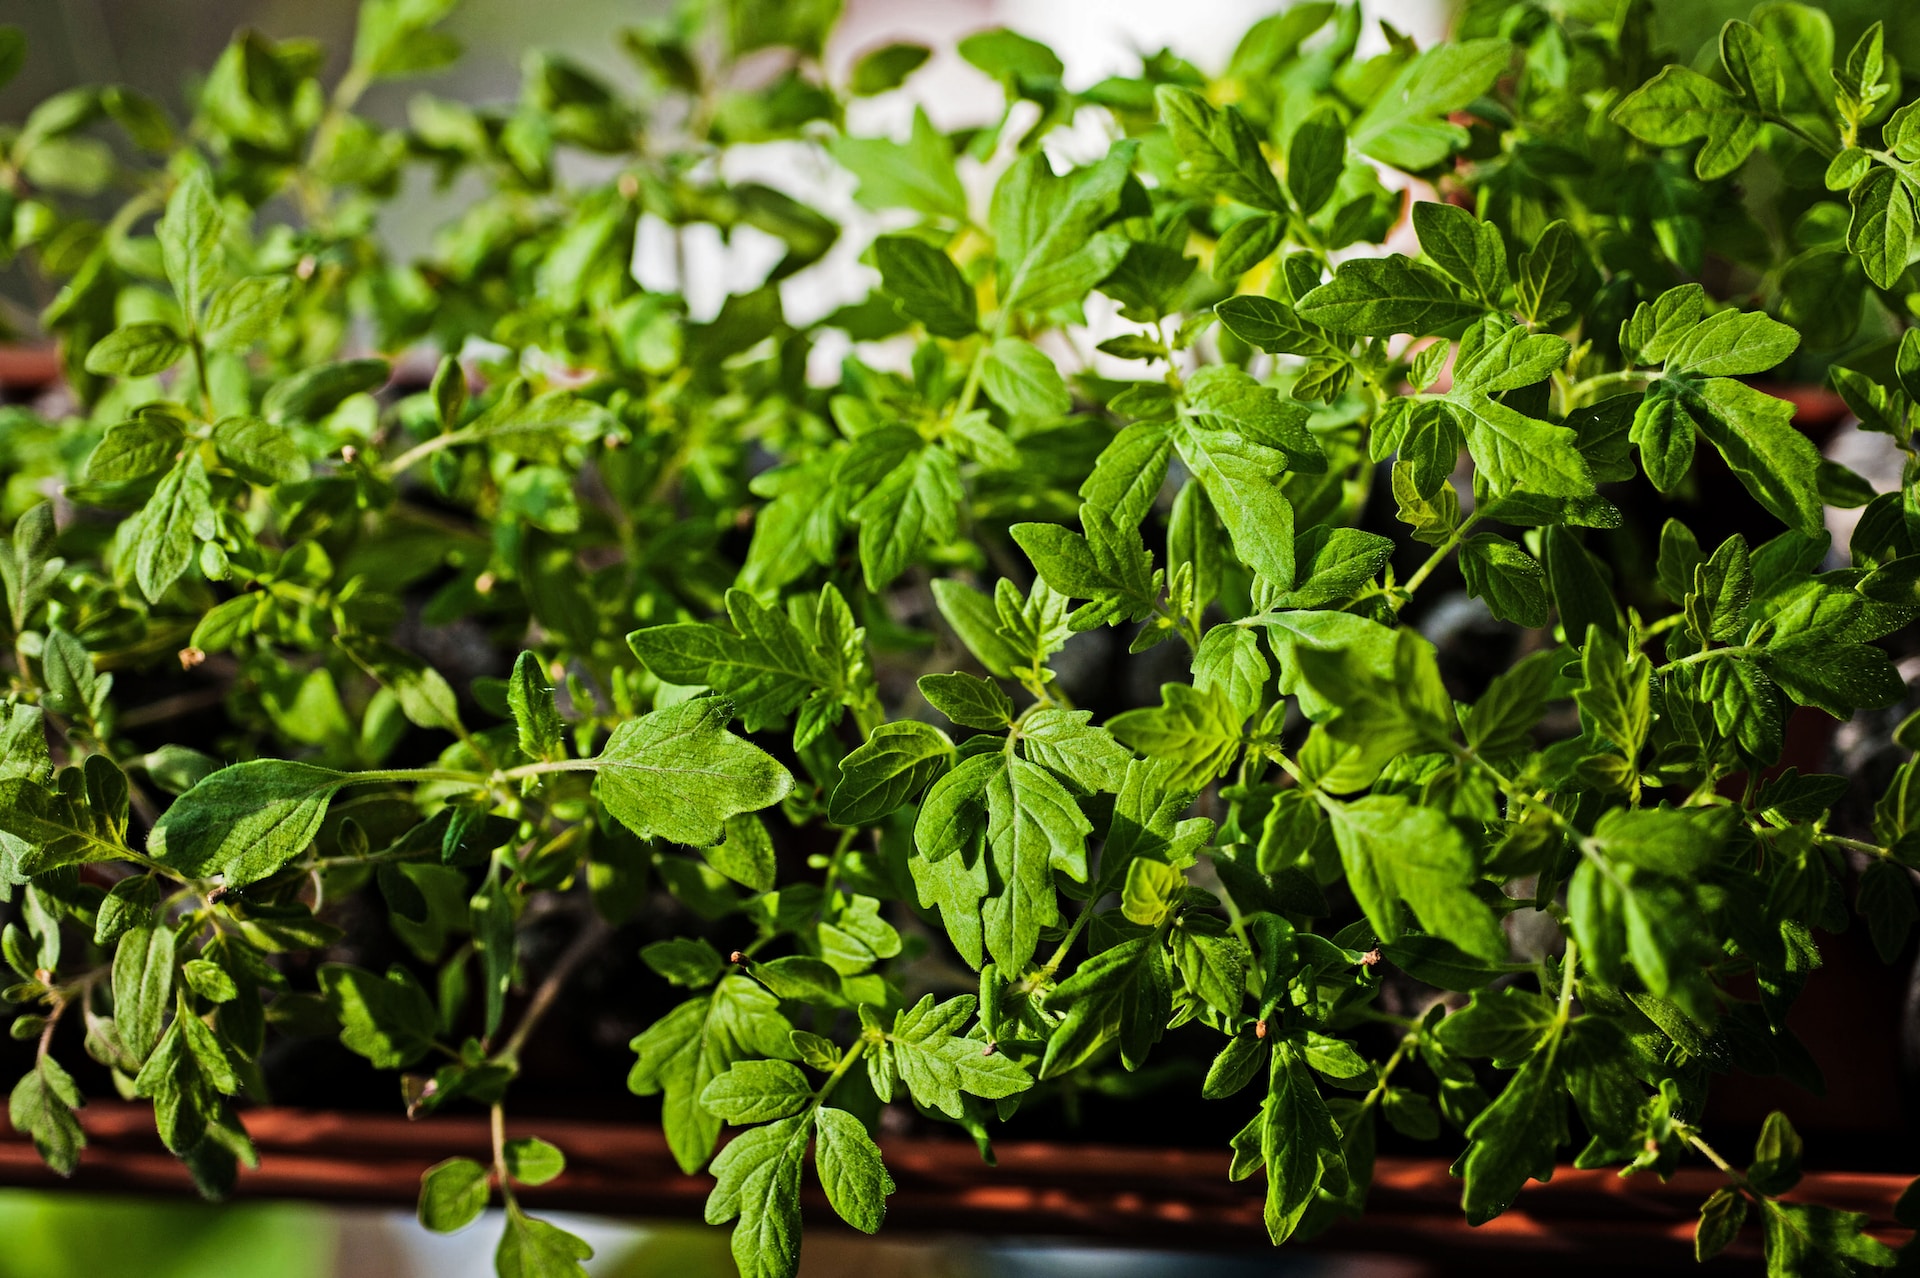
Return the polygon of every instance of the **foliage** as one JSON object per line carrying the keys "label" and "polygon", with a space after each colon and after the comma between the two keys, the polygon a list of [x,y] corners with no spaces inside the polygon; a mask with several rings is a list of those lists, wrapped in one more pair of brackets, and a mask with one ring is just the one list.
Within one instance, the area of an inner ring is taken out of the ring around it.
{"label": "foliage", "polygon": [[[11,534],[0,546],[12,687],[0,710],[0,839],[15,1036],[39,1044],[10,1115],[62,1172],[83,1153],[78,1045],[123,1095],[152,1098],[160,1134],[211,1196],[232,1185],[268,1034],[326,1033],[399,1080],[410,1113],[475,1103],[494,1113],[494,1158],[441,1162],[422,1181],[422,1222],[455,1230],[503,1200],[502,1275],[577,1275],[586,1246],[521,1208],[517,1191],[563,1174],[561,1151],[504,1133],[503,1102],[560,986],[619,929],[676,902],[644,961],[686,998],[633,1041],[632,1091],[660,1095],[666,1136],[750,1276],[793,1273],[807,1180],[857,1229],[878,1229],[893,1185],[873,1135],[886,1104],[989,1138],[1023,1107],[1144,1065],[1176,1029],[1219,1045],[1202,1094],[1245,1112],[1231,1174],[1263,1174],[1274,1242],[1362,1211],[1380,1122],[1421,1141],[1453,1129],[1467,1218],[1488,1221],[1562,1158],[1664,1175],[1696,1153],[1727,1171],[1699,1226],[1706,1257],[1757,1212],[1775,1273],[1838,1273],[1893,1263],[1857,1216],[1779,1197],[1798,1179],[1799,1140],[1777,1115],[1744,1173],[1707,1145],[1698,1121],[1712,1077],[1733,1069],[1819,1082],[1786,1017],[1859,873],[1858,908],[1889,958],[1907,942],[1920,840],[1915,761],[1901,763],[1869,829],[1836,829],[1844,778],[1775,771],[1795,706],[1846,718],[1906,694],[1882,641],[1916,616],[1914,236],[1920,121],[1875,28],[1843,54],[1817,9],[1767,3],[1697,71],[1649,50],[1646,4],[1469,4],[1455,43],[1360,56],[1358,8],[1305,2],[1256,24],[1217,78],[1162,51],[1131,75],[1071,89],[1053,52],[1008,30],[968,36],[958,53],[1004,88],[1004,112],[985,127],[862,133],[855,99],[898,91],[930,51],[891,44],[832,74],[821,55],[839,5],[717,0],[620,39],[637,72],[624,82],[533,52],[516,102],[474,107],[419,92],[398,128],[359,112],[364,91],[452,61],[446,0],[365,0],[348,69],[327,86],[319,47],[242,32],[199,85],[190,122],[121,87],[63,92],[3,134],[10,250],[48,287],[71,407],[0,416]],[[836,166],[891,230],[860,248],[871,295],[807,319],[781,284],[828,260],[844,228],[794,193],[728,174],[759,147],[800,169]],[[1902,488],[1883,494],[1820,454],[1758,377],[1826,365],[1857,416],[1905,454]],[[635,239],[696,231],[775,246],[770,274],[711,313],[635,278]],[[1414,625],[1449,574],[1519,637],[1510,665],[1470,687]],[[394,261],[376,233],[382,204],[419,170],[478,192],[421,261]],[[337,960],[341,901],[370,900],[413,959],[379,972]],[[1643,515],[1713,489],[1779,530],[1704,547],[1685,523]],[[1168,682],[1147,702],[1067,691],[1107,635]],[[455,678],[416,649],[449,627],[507,656]],[[530,914],[561,910],[578,922],[557,960],[522,953]],[[1845,555],[1829,558],[1827,511],[1864,505]]]}

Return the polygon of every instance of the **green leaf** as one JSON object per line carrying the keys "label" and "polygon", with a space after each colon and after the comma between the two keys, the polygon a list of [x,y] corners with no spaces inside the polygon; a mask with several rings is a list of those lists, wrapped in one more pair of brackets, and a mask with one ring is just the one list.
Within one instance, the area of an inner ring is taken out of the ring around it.
{"label": "green leaf", "polygon": [[1297,697],[1302,713],[1316,723],[1332,715],[1335,705],[1304,677],[1301,659],[1303,649],[1344,653],[1351,660],[1387,678],[1392,675],[1396,640],[1394,631],[1378,622],[1348,612],[1303,610],[1266,614],[1254,619],[1265,628],[1279,669],[1279,693]]}
{"label": "green leaf", "polygon": [[1344,358],[1345,347],[1336,343],[1317,323],[1309,323],[1285,302],[1257,295],[1240,295],[1219,301],[1214,310],[1224,328],[1246,342],[1266,352]]}
{"label": "green leaf", "polygon": [[169,927],[135,926],[122,936],[115,951],[112,972],[115,1023],[123,1047],[135,1062],[144,1063],[151,1055],[160,1038],[164,1016],[173,1001],[176,956],[174,934]]}
{"label": "green leaf", "polygon": [[1232,432],[1190,426],[1175,435],[1177,450],[1209,498],[1211,505],[1227,528],[1239,560],[1272,582],[1291,583],[1295,570],[1293,555],[1294,512],[1278,481],[1288,462],[1284,454]]}
{"label": "green leaf", "polygon": [[1797,350],[1801,337],[1795,330],[1762,313],[1727,310],[1715,313],[1684,332],[1664,355],[1668,375],[1693,375],[1703,377],[1731,377],[1761,372],[1772,368]]}
{"label": "green leaf", "polygon": [[858,178],[855,200],[872,209],[905,208],[963,223],[968,217],[966,194],[956,171],[952,148],[920,108],[916,106],[909,141],[903,144],[884,138],[837,136],[827,146],[834,160]]}
{"label": "green leaf", "polygon": [[1159,114],[1168,128],[1181,161],[1182,177],[1196,187],[1262,209],[1283,214],[1289,209],[1262,151],[1255,132],[1237,108],[1212,106],[1198,91],[1164,84],[1154,91]]}
{"label": "green leaf", "polygon": [[885,1217],[885,1199],[896,1188],[881,1159],[881,1153],[858,1118],[844,1110],[825,1106],[816,1113],[816,1169],[830,1205],[844,1221],[867,1234],[876,1233]]}
{"label": "green leaf", "polygon": [[1294,1234],[1319,1191],[1340,1192],[1347,1187],[1348,1171],[1339,1131],[1315,1085],[1302,1048],[1284,1039],[1275,1045],[1271,1061],[1268,1093],[1256,1118],[1260,1155],[1269,1180],[1263,1216],[1271,1239],[1277,1245]]}
{"label": "green leaf", "polygon": [[1595,737],[1613,744],[1632,763],[1646,740],[1651,721],[1649,683],[1652,666],[1644,655],[1637,653],[1628,654],[1618,638],[1597,628],[1589,630],[1582,656],[1583,686],[1574,693],[1584,728]]}
{"label": "green leaf", "polygon": [[243,351],[268,337],[279,323],[296,290],[295,281],[286,275],[246,276],[222,287],[210,300],[205,318],[205,341],[212,350]]}
{"label": "green leaf", "polygon": [[1823,506],[1818,491],[1819,451],[1794,425],[1794,405],[1731,378],[1714,377],[1698,384],[1696,402],[1705,410],[1692,412],[1695,424],[1720,453],[1756,500],[1789,527],[1813,537],[1824,528]]}
{"label": "green leaf", "polygon": [[409,973],[395,965],[384,978],[376,973],[345,964],[322,964],[318,973],[321,989],[341,1027],[341,1043],[382,1069],[403,1068],[421,1059],[431,1048],[437,1019],[427,994]]}
{"label": "green leaf", "polygon": [[1456,827],[1435,809],[1418,806],[1399,795],[1372,795],[1350,803],[1328,805],[1334,834],[1354,894],[1383,942],[1397,940],[1404,928],[1401,903],[1408,905],[1426,930],[1446,938],[1468,953],[1495,963],[1508,957],[1507,940],[1491,910],[1470,889],[1478,874],[1473,854]]}
{"label": "green leaf", "polygon": [[783,1060],[740,1061],[708,1083],[700,1095],[701,1106],[731,1125],[739,1126],[785,1118],[797,1112],[811,1098],[813,1090],[798,1067]]}
{"label": "green leaf", "polygon": [[940,730],[911,720],[877,726],[864,744],[846,756],[840,763],[840,777],[828,801],[828,817],[836,825],[854,827],[875,824],[922,790],[953,756],[953,742]]}
{"label": "green leaf", "polygon": [[1334,194],[1346,164],[1348,138],[1338,113],[1332,107],[1321,107],[1297,126],[1287,147],[1285,156],[1287,189],[1301,213],[1308,217],[1315,216]]}
{"label": "green leaf", "polygon": [[1799,1182],[1801,1175],[1802,1141],[1785,1115],[1775,1110],[1767,1116],[1755,1147],[1754,1161],[1747,1171],[1747,1179],[1757,1192],[1772,1197],[1788,1192]]}
{"label": "green leaf", "polygon": [[[1118,1040],[1124,1066],[1137,1070],[1164,1031],[1172,1013],[1171,978],[1165,949],[1157,935],[1126,940],[1083,961],[1075,972],[1047,995],[1046,1008],[1065,1013],[1049,1038],[1039,1074],[1042,1079],[1054,1077],[1085,1062],[1105,1041]],[[1135,870],[1155,864],[1137,859],[1132,865]]]}
{"label": "green leaf", "polygon": [[171,414],[147,413],[109,427],[101,442],[88,457],[85,468],[86,480],[97,483],[119,483],[146,477],[169,467],[184,443],[185,436],[179,423]]}
{"label": "green leaf", "polygon": [[495,1269],[500,1278],[586,1278],[587,1271],[578,1263],[593,1256],[592,1248],[581,1239],[545,1221],[525,1215],[518,1205],[509,1201],[506,1227],[495,1253]]}
{"label": "green leaf", "polygon": [[84,1133],[73,1111],[83,1106],[83,1097],[68,1072],[50,1056],[39,1056],[35,1068],[21,1078],[10,1095],[9,1118],[15,1130],[31,1136],[38,1155],[58,1174],[69,1177],[78,1167],[80,1152],[87,1144]]}
{"label": "green leaf", "polygon": [[[52,777],[45,759],[43,742],[36,740],[12,778],[0,771],[0,832],[25,845],[12,853],[17,871],[33,875],[62,866],[122,859],[129,855],[126,840],[129,792],[125,776],[103,755],[89,755],[80,767],[68,766]],[[39,732],[40,716],[16,713],[9,718],[27,733]]]}
{"label": "green leaf", "polygon": [[140,511],[122,526],[122,534],[132,551],[132,574],[149,602],[157,602],[192,562],[194,543],[212,536],[215,520],[210,501],[211,490],[206,471],[197,452],[190,452],[168,471]]}
{"label": "green leaf", "polygon": [[705,1206],[705,1222],[718,1226],[738,1217],[730,1247],[741,1278],[791,1278],[798,1266],[801,1225],[799,1207],[800,1180],[808,1143],[817,1111],[812,1110],[749,1129],[731,1141],[713,1162],[712,1171],[716,1181]]}
{"label": "green leaf", "polygon": [[897,1011],[886,1048],[899,1076],[917,1102],[959,1121],[965,1113],[963,1094],[991,1100],[1013,1096],[1032,1086],[1032,1077],[1012,1058],[990,1051],[985,1039],[962,1036],[955,1032],[972,1016],[977,1002],[972,996],[958,996],[936,1005],[933,995],[925,995],[913,1007]]}
{"label": "green leaf", "polygon": [[507,689],[507,700],[521,751],[535,761],[554,760],[564,755],[564,724],[559,715],[552,687],[548,684],[538,656],[532,651],[523,651],[516,660]]}
{"label": "green leaf", "polygon": [[638,1058],[628,1078],[629,1089],[642,1096],[665,1091],[662,1118],[668,1144],[682,1170],[692,1175],[712,1154],[721,1129],[721,1120],[698,1102],[709,1083],[737,1060],[754,1055],[784,1059],[794,1054],[790,1039],[792,1026],[779,1012],[779,998],[743,975],[725,975],[713,992],[683,1002],[631,1042]]}
{"label": "green leaf", "polygon": [[155,229],[167,278],[173,287],[190,330],[196,326],[201,308],[219,284],[222,273],[221,240],[224,233],[224,218],[205,172],[196,166],[179,179],[167,201],[166,209]]}
{"label": "green leaf", "polygon": [[1493,679],[1485,692],[1465,718],[1464,727],[1467,743],[1485,757],[1493,759],[1526,750],[1530,744],[1530,733],[1543,715],[1562,657],[1558,651],[1534,653]]}
{"label": "green leaf", "polygon": [[197,878],[220,872],[233,887],[269,876],[306,849],[319,832],[333,794],[353,780],[348,774],[293,761],[261,759],[226,767],[206,777],[172,804],[157,822],[149,838],[149,854],[163,864]]}
{"label": "green leaf", "polygon": [[933,707],[956,724],[986,730],[1005,729],[1013,719],[1014,709],[1011,701],[996,683],[964,673],[924,675],[917,683],[921,693]]}
{"label": "green leaf", "polygon": [[1736,810],[1727,808],[1689,809],[1616,809],[1605,812],[1595,826],[1590,846],[1607,857],[1678,878],[1693,878],[1707,870],[1734,827]]}
{"label": "green leaf", "polygon": [[1747,1217],[1747,1199],[1732,1188],[1722,1188],[1714,1192],[1702,1207],[1695,1235],[1696,1261],[1704,1262],[1724,1251],[1736,1238]]}
{"label": "green leaf", "polygon": [[1906,182],[1890,168],[1874,167],[1849,192],[1851,214],[1846,241],[1848,249],[1858,258],[1868,279],[1879,288],[1893,288],[1912,260],[1915,224],[1914,195]]}
{"label": "green leaf", "polygon": [[1453,1169],[1466,1180],[1461,1203],[1470,1224],[1484,1224],[1510,1207],[1529,1179],[1546,1180],[1552,1175],[1557,1148],[1566,1138],[1566,1105],[1553,1050],[1537,1051],[1498,1095],[1467,1127],[1468,1148]]}
{"label": "green leaf", "polygon": [[978,326],[977,304],[974,292],[946,253],[922,240],[910,236],[890,235],[877,237],[873,246],[875,262],[882,275],[882,287],[894,297],[902,313],[922,323],[930,334],[956,339],[974,333]]}
{"label": "green leaf", "polygon": [[1115,268],[1126,253],[1126,241],[1117,234],[1098,230],[1119,208],[1121,188],[1128,176],[1135,143],[1122,140],[1099,163],[1060,177],[1054,174],[1044,153],[1033,151],[1018,160],[1003,174],[993,193],[989,219],[1001,267],[1000,304],[1003,310],[1038,312],[1083,300],[1085,293]]}
{"label": "green leaf", "polygon": [[1456,282],[1488,303],[1497,302],[1506,285],[1508,276],[1506,247],[1496,227],[1458,206],[1442,202],[1424,201],[1412,205],[1412,221],[1424,255]]}
{"label": "green leaf", "polygon": [[863,631],[855,627],[840,593],[829,584],[814,600],[789,609],[765,607],[743,590],[728,591],[725,603],[736,635],[712,625],[685,623],[647,628],[628,635],[629,646],[659,677],[674,682],[710,686],[730,698],[749,733],[773,726],[820,690],[839,703],[856,693],[856,666],[864,664]]}
{"label": "green leaf", "polygon": [[1706,141],[1695,160],[1695,172],[1704,182],[1723,177],[1740,167],[1760,139],[1763,123],[1751,104],[1704,76],[1683,66],[1667,66],[1653,79],[1627,96],[1612,113],[1612,120],[1643,141],[1659,146],[1678,146],[1703,137]]}
{"label": "green leaf", "polygon": [[[385,359],[359,358],[316,365],[304,369],[275,384],[261,401],[261,413],[272,423],[318,422],[351,396],[378,389],[389,380],[393,369]],[[540,410],[525,411],[528,418],[535,416]],[[533,424],[529,421],[521,423],[523,430]],[[512,424],[510,420],[497,424],[503,427]],[[511,432],[501,431],[510,439]]]}
{"label": "green leaf", "polygon": [[1380,90],[1350,128],[1351,143],[1358,152],[1398,168],[1415,171],[1431,168],[1468,143],[1467,129],[1443,119],[1488,91],[1511,61],[1512,47],[1505,39],[1478,39],[1438,45],[1412,57]]}
{"label": "green leaf", "polygon": [[749,814],[728,816],[724,824],[724,840],[717,845],[704,849],[704,857],[712,867],[727,877],[754,891],[763,892],[773,889],[777,874],[776,851],[770,836],[760,818]]}
{"label": "green leaf", "polygon": [[928,60],[933,52],[925,46],[913,43],[897,42],[883,45],[864,53],[855,63],[849,75],[848,91],[856,96],[873,96],[899,87],[916,70]]}
{"label": "green leaf", "polygon": [[996,27],[974,33],[959,40],[955,47],[965,60],[991,77],[1010,84],[1057,82],[1064,73],[1064,66],[1059,57],[1043,44],[1004,27]]}
{"label": "green leaf", "polygon": [[476,1161],[466,1158],[451,1158],[436,1164],[422,1174],[417,1213],[420,1223],[428,1229],[440,1233],[456,1232],[477,1220],[485,1210],[489,1197],[488,1169]]}
{"label": "green leaf", "polygon": [[1071,397],[1065,382],[1052,361],[1030,342],[1017,338],[999,338],[988,350],[983,364],[982,387],[992,401],[1012,416],[1048,419],[1065,415],[1071,408]]}
{"label": "green leaf", "polygon": [[726,959],[703,938],[675,938],[653,942],[642,948],[641,957],[648,967],[673,984],[689,988],[702,988],[713,983],[727,968]]}
{"label": "green leaf", "polygon": [[958,534],[960,510],[966,497],[953,456],[940,447],[921,447],[900,461],[850,512],[860,526],[859,545],[864,579],[869,590],[881,591],[910,566],[929,545],[945,544]]}
{"label": "green leaf", "polygon": [[1511,540],[1484,532],[1468,539],[1460,546],[1460,563],[1469,597],[1485,599],[1493,616],[1530,628],[1540,628],[1548,623],[1549,605],[1545,573],[1540,564]]}
{"label": "green leaf", "polygon": [[1059,917],[1052,875],[1057,871],[1080,883],[1086,880],[1085,837],[1093,828],[1064,787],[1046,769],[1022,759],[1011,759],[986,777],[987,845],[1001,888],[987,897],[982,912],[986,948],[1003,969],[1020,970],[1034,953],[1041,929],[1055,925]]}
{"label": "green leaf", "polygon": [[257,416],[225,417],[214,426],[212,441],[222,461],[243,477],[253,482],[268,485],[296,482],[308,478],[309,466],[297,443],[285,426],[273,424]]}
{"label": "green leaf", "polygon": [[1184,684],[1170,683],[1161,686],[1162,706],[1130,710],[1113,717],[1106,727],[1121,743],[1141,753],[1168,762],[1167,785],[1196,788],[1225,773],[1238,756],[1243,740],[1241,729],[1243,718],[1224,687],[1214,685],[1204,690]]}
{"label": "green leaf", "polygon": [[1904,950],[1914,922],[1920,919],[1920,907],[1915,904],[1913,887],[1906,870],[1888,861],[1875,861],[1861,873],[1855,907],[1865,921],[1876,951],[1885,963],[1892,964]]}
{"label": "green leaf", "polygon": [[1768,1199],[1764,1204],[1763,1219],[1769,1277],[1849,1278],[1862,1268],[1892,1268],[1898,1260],[1897,1252],[1866,1233],[1872,1219],[1864,1213],[1849,1212],[1809,1203],[1791,1203]]}
{"label": "green leaf", "polygon": [[1031,710],[1020,724],[1021,749],[1025,757],[1051,771],[1078,793],[1117,792],[1121,786],[1133,755],[1104,728],[1091,725],[1091,712],[1049,708]]}
{"label": "green leaf", "polygon": [[1422,263],[1398,254],[1377,258],[1356,258],[1340,263],[1330,281],[1317,286],[1298,300],[1298,318],[1328,329],[1358,336],[1425,335],[1441,333],[1484,312],[1480,304],[1463,300],[1448,281]]}
{"label": "green leaf", "polygon": [[[1488,377],[1492,357],[1475,367],[1469,378],[1456,370],[1456,382],[1444,399],[1464,437],[1478,473],[1497,495],[1520,491],[1546,496],[1584,497],[1594,492],[1594,480],[1587,461],[1576,445],[1574,430],[1529,417],[1488,393],[1519,377],[1535,381],[1534,367],[1516,363],[1511,374]],[[1553,337],[1546,354],[1556,368],[1565,354],[1564,343]]]}
{"label": "green leaf", "polygon": [[726,818],[772,806],[792,791],[792,778],[778,762],[757,747],[725,730],[732,715],[732,703],[720,698],[703,698],[651,713],[616,727],[595,762],[594,792],[609,813],[637,835],[703,847],[717,841]]}
{"label": "green leaf", "polygon": [[188,345],[167,324],[144,322],[117,328],[95,343],[86,355],[85,366],[88,372],[103,375],[143,377],[159,373],[172,366],[188,352]]}
{"label": "green leaf", "polygon": [[1556,1007],[1544,996],[1512,987],[1477,991],[1469,1005],[1446,1016],[1435,1030],[1435,1041],[1450,1053],[1464,1057],[1491,1058],[1497,1068],[1511,1068],[1531,1057],[1550,1033],[1556,1033]]}

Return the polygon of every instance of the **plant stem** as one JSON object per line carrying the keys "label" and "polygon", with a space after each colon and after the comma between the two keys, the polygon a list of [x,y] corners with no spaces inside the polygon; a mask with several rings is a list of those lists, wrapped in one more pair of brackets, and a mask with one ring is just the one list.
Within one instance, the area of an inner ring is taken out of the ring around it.
{"label": "plant stem", "polygon": [[814,1095],[811,1108],[817,1109],[824,1104],[828,1096],[863,1054],[868,1044],[868,1040],[862,1037],[850,1047]]}
{"label": "plant stem", "polygon": [[1408,579],[1401,588],[1410,596],[1434,572],[1445,559],[1463,540],[1467,532],[1480,518],[1479,511],[1467,515],[1448,537]]}
{"label": "plant stem", "polygon": [[1092,904],[1090,900],[1081,910],[1052,955],[1041,970],[1049,980],[1057,971],[1069,951],[1072,944],[1093,916]]}
{"label": "plant stem", "polygon": [[518,780],[545,774],[572,771],[592,771],[598,768],[599,760],[595,758],[538,762],[504,770],[495,774],[497,779],[505,781]]}
{"label": "plant stem", "polygon": [[497,1102],[490,1107],[490,1132],[493,1151],[493,1168],[496,1181],[504,1199],[511,1205],[515,1201],[510,1187],[505,1152],[504,1108],[502,1103]]}
{"label": "plant stem", "polygon": [[505,1044],[494,1056],[495,1061],[517,1061],[520,1052],[536,1027],[551,1009],[559,994],[578,967],[607,939],[612,930],[596,913],[591,913],[586,924],[556,962],[534,994],[514,1031]]}
{"label": "plant stem", "polygon": [[480,437],[471,430],[457,430],[434,436],[404,452],[386,464],[385,471],[389,478],[403,473],[424,458],[435,452],[455,444],[470,442]]}

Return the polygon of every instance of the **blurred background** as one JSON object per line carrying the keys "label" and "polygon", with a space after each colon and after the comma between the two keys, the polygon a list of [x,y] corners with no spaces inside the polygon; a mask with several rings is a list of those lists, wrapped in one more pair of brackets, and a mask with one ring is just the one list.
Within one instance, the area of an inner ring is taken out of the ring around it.
{"label": "blurred background", "polygon": [[[500,1222],[490,1217],[449,1238],[428,1234],[405,1212],[257,1202],[221,1207],[166,1201],[0,1191],[0,1278],[230,1278],[239,1274],[291,1278],[400,1278],[489,1274]],[[895,39],[919,40],[941,51],[911,87],[937,124],[951,128],[987,118],[999,102],[1000,88],[951,52],[954,40],[972,31],[1004,24],[1050,44],[1065,62],[1068,83],[1077,87],[1132,68],[1140,54],[1166,47],[1203,66],[1219,66],[1245,28],[1280,5],[1261,0],[846,0],[846,14],[827,59],[836,74],[867,48]],[[185,72],[209,66],[237,28],[253,26],[274,37],[314,36],[343,64],[352,35],[357,0],[0,0],[0,21],[23,27],[30,43],[26,68],[0,92],[0,120],[19,121],[42,98],[75,84],[118,82],[152,93],[181,116],[194,87]],[[1314,1278],[1408,1278],[1439,1269],[1403,1259],[1317,1256],[1296,1252],[1201,1256],[977,1239],[860,1239],[843,1230],[808,1241],[802,1275],[860,1273],[866,1278],[1063,1274],[1124,1278],[1154,1274],[1232,1278],[1256,1273]],[[409,95],[425,87],[440,96],[481,103],[513,96],[525,50],[557,49],[625,84],[634,71],[613,45],[614,32],[669,12],[670,0],[465,0],[445,28],[467,48],[458,67],[430,82],[378,87],[364,104],[368,114],[398,124]],[[725,1232],[687,1224],[652,1224],[573,1218],[563,1223],[593,1243],[595,1278],[672,1273],[677,1278],[732,1274]],[[1657,0],[1656,41],[1688,62],[1709,49],[1721,23],[1752,8],[1750,0]],[[1909,66],[1920,65],[1920,5],[1879,0],[1827,0],[1842,49],[1875,17],[1889,25],[1889,50]],[[461,206],[461,189],[435,192],[422,177],[383,216],[382,231],[402,257],[423,248],[431,230]],[[1368,13],[1425,44],[1446,34],[1455,0],[1372,0]],[[903,114],[907,103],[873,104]],[[1377,25],[1367,40],[1386,47]]]}

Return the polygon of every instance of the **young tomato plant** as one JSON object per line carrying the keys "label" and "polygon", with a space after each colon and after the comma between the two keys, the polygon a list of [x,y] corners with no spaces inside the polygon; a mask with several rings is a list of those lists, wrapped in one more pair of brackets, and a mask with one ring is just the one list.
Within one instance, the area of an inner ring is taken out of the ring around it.
{"label": "young tomato plant", "polygon": [[[243,1103],[266,1098],[270,1038],[325,1035],[396,1078],[409,1113],[478,1106],[492,1114],[492,1160],[449,1158],[424,1176],[420,1219],[448,1231],[503,1203],[502,1275],[580,1275],[586,1244],[525,1212],[516,1193],[564,1173],[561,1150],[506,1133],[504,1107],[572,976],[620,944],[686,997],[633,1040],[632,1091],[660,1097],[664,1134],[751,1278],[795,1272],[805,1180],[857,1229],[878,1229],[893,1185],[874,1137],[884,1108],[974,1135],[1199,1041],[1213,1060],[1195,1103],[1238,1107],[1231,1176],[1261,1176],[1275,1243],[1364,1212],[1379,1125],[1456,1154],[1466,1218],[1490,1221],[1563,1160],[1659,1175],[1698,1157],[1727,1173],[1698,1226],[1703,1259],[1757,1221],[1773,1273],[1841,1274],[1895,1263],[1862,1216],[1794,1199],[1801,1140],[1776,1113],[1744,1171],[1706,1141],[1701,1116],[1714,1077],[1732,1070],[1820,1082],[1786,1016],[1853,900],[1889,962],[1907,946],[1920,853],[1920,720],[1870,715],[1908,697],[1889,652],[1920,609],[1914,241],[1920,126],[1875,26],[1842,55],[1821,11],[1777,2],[1726,28],[1711,74],[1651,53],[1647,4],[1469,3],[1453,42],[1361,55],[1357,7],[1306,2],[1256,24],[1217,77],[1162,51],[1132,75],[1071,87],[1053,50],[1005,29],[966,37],[957,52],[1004,91],[979,127],[861,132],[856,99],[901,91],[931,51],[893,43],[832,74],[823,53],[839,5],[714,0],[622,37],[624,78],[534,52],[515,102],[477,107],[418,92],[395,127],[360,110],[368,89],[450,63],[449,0],[365,0],[347,70],[329,83],[318,46],[243,32],[198,84],[189,122],[125,88],[67,90],[0,135],[0,201],[71,393],[0,415],[7,699],[0,703],[0,851],[14,1036],[35,1046],[10,1115],[62,1173],[82,1156],[82,1080],[151,1101],[161,1137],[214,1196],[252,1159]],[[1902,754],[1877,805],[1845,804],[1858,779],[1778,769],[1796,706],[1855,723]],[[1898,477],[1890,492],[1822,456],[1765,380],[1827,371]],[[641,286],[643,249],[702,236],[767,250],[765,279],[705,307],[701,279]],[[395,260],[378,233],[382,206],[413,176],[460,183],[465,205],[418,261]],[[1436,647],[1444,591],[1498,634],[1475,674]],[[866,300],[807,316],[806,273],[874,282]],[[1861,508],[1846,546],[1827,535],[1835,508]],[[738,176],[782,167],[792,190]]]}

